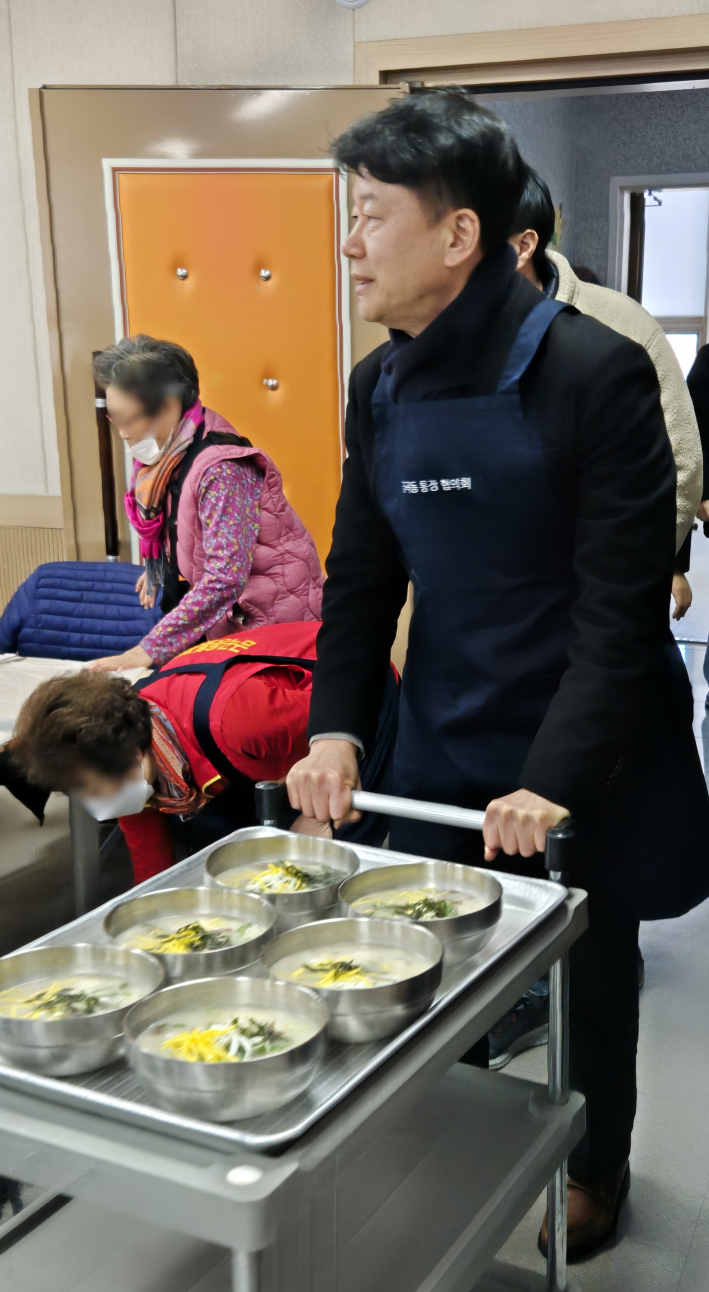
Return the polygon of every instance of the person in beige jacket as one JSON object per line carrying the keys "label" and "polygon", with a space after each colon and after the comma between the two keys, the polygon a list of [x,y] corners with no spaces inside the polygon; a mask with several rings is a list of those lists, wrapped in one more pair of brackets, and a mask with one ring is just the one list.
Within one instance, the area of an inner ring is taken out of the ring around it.
{"label": "person in beige jacket", "polygon": [[[660,325],[639,303],[618,291],[578,279],[566,257],[548,247],[554,231],[554,208],[549,190],[543,179],[530,166],[527,186],[520,205],[518,220],[520,229],[510,240],[518,254],[518,270],[546,294],[565,302],[639,344],[646,350],[657,372],[666,427],[672,447],[677,473],[677,527],[676,546],[678,551],[690,529],[702,498],[703,462],[699,433],[691,399],[677,359]],[[673,591],[678,611],[684,591],[676,575]]]}

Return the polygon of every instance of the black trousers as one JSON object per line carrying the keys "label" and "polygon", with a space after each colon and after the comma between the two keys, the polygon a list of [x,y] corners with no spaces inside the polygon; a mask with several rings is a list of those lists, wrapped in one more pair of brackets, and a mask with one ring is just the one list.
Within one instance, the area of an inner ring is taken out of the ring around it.
{"label": "black trousers", "polygon": [[[637,958],[639,923],[621,923],[610,919],[599,905],[589,902],[589,928],[570,951],[570,1085],[586,1097],[587,1134],[570,1156],[569,1171],[573,1179],[585,1185],[600,1183],[620,1169],[628,1159],[636,1107],[636,1062],[639,1015],[639,996]],[[391,821],[390,849],[469,864],[482,865],[482,838],[476,833],[402,820]],[[493,868],[511,873],[543,875],[539,860],[499,855]],[[484,1040],[464,1057],[467,1062],[486,1065]]]}
{"label": "black trousers", "polygon": [[639,923],[613,923],[600,916],[590,902],[589,929],[570,950],[570,1085],[586,1097],[587,1133],[569,1158],[570,1177],[582,1184],[598,1184],[622,1168],[629,1156],[637,1100],[636,1067],[639,1016],[638,953]]}

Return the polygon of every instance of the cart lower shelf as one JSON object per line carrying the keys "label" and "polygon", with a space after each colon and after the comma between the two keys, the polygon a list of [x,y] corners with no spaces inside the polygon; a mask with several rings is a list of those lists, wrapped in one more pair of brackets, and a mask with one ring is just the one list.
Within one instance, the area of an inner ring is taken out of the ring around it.
{"label": "cart lower shelf", "polygon": [[565,1107],[550,1106],[542,1086],[457,1065],[366,1151],[344,1174],[337,1191],[337,1292],[470,1292],[472,1285],[543,1190],[549,1178],[581,1136],[584,1123],[583,1099],[574,1093]]}
{"label": "cart lower shelf", "polygon": [[[452,1292],[502,1292],[506,1288],[534,1288],[533,1276],[519,1273],[523,1281],[505,1283],[499,1269],[476,1284],[511,1231],[582,1134],[584,1121],[583,1100],[574,1093],[565,1107],[550,1106],[543,1086],[457,1064],[353,1159],[339,1156],[315,1169],[306,1189],[295,1186],[282,1213],[277,1240],[254,1258],[250,1274],[261,1292]],[[2,1134],[3,1164],[21,1174],[33,1154],[33,1144],[6,1131]],[[200,1292],[241,1292],[247,1276],[234,1270],[232,1284],[221,1266],[200,1286]],[[22,1287],[22,1249],[31,1263],[33,1243],[41,1241],[40,1234],[28,1236],[14,1251],[14,1286]],[[54,1287],[60,1292],[71,1292],[73,1285],[62,1273],[61,1243],[57,1243]],[[110,1196],[97,1197],[90,1178],[77,1183],[76,1194],[110,1207]],[[136,1280],[130,1292],[152,1292],[155,1283]],[[166,1269],[172,1237],[165,1233]],[[61,1212],[53,1222],[59,1239],[62,1223]],[[3,1271],[9,1253],[0,1257],[0,1284]]]}

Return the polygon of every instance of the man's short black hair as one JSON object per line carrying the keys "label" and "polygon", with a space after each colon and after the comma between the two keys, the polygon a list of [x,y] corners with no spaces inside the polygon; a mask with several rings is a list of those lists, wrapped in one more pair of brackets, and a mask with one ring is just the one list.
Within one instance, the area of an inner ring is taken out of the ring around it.
{"label": "man's short black hair", "polygon": [[544,179],[530,166],[526,166],[527,175],[524,189],[515,218],[513,233],[521,233],[529,229],[533,230],[537,233],[539,240],[532,258],[532,264],[540,281],[545,282],[549,275],[546,252],[555,232],[555,209],[549,188]]}
{"label": "man's short black hair", "polygon": [[355,122],[334,142],[334,154],[339,164],[359,174],[366,172],[383,183],[402,185],[417,192],[437,215],[452,209],[474,209],[481,223],[481,244],[485,251],[508,240],[524,183],[525,167],[508,125],[461,90],[423,91],[395,100],[384,109]]}

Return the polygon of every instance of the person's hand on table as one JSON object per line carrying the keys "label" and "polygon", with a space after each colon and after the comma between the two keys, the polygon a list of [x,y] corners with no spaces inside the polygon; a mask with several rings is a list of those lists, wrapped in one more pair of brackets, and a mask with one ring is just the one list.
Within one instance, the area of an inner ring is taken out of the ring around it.
{"label": "person's hand on table", "polygon": [[136,668],[152,668],[152,660],[142,646],[138,645],[120,655],[107,657],[88,662],[87,667],[90,671],[101,672],[119,672]]}
{"label": "person's hand on table", "polygon": [[309,754],[289,771],[286,782],[291,806],[307,817],[324,824],[334,821],[336,827],[346,822],[353,822],[361,819],[361,814],[351,808],[351,791],[361,787],[355,746],[350,741],[335,739],[314,740]]}
{"label": "person's hand on table", "polygon": [[709,499],[708,499],[701,502],[697,510],[696,515],[697,519],[703,522],[709,522]]}
{"label": "person's hand on table", "polygon": [[523,788],[508,795],[491,801],[486,810],[483,834],[485,845],[485,861],[492,862],[500,850],[509,855],[519,854],[529,858],[537,852],[545,852],[546,832],[569,815],[569,810]]}
{"label": "person's hand on table", "polygon": [[135,589],[138,594],[141,606],[144,608],[153,608],[155,604],[156,594],[155,590],[149,593],[146,591],[147,575],[145,571],[138,578]]}
{"label": "person's hand on table", "polygon": [[685,615],[691,606],[693,597],[691,586],[684,574],[676,572],[673,577],[672,584],[672,597],[675,603],[672,615],[673,620],[681,620]]}

